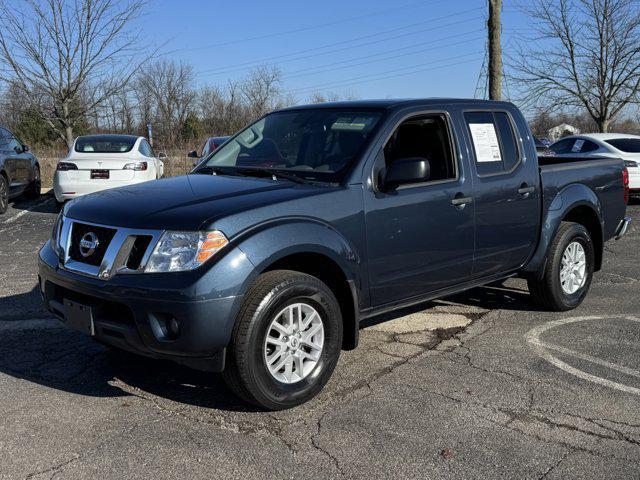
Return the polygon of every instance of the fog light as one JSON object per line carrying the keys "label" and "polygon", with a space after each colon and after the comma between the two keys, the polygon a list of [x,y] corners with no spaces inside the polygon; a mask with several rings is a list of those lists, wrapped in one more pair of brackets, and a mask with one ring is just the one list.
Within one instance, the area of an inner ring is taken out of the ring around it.
{"label": "fog light", "polygon": [[178,321],[175,317],[171,317],[167,322],[167,331],[168,335],[167,336],[172,339],[174,339],[178,337],[180,332],[180,326]]}
{"label": "fog light", "polygon": [[161,341],[172,341],[177,339],[180,334],[180,320],[169,314],[156,312],[149,314],[150,325],[156,338]]}

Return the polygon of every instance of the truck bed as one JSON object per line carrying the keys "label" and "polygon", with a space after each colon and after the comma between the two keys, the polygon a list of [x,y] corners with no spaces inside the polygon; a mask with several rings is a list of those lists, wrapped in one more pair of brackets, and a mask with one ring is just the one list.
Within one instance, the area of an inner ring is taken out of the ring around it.
{"label": "truck bed", "polygon": [[626,206],[621,200],[623,196],[623,186],[622,175],[623,163],[621,159],[603,158],[593,158],[586,160],[579,157],[565,157],[539,156],[538,161],[543,192],[542,218],[546,218],[551,205],[560,191],[566,188],[588,188],[595,194],[601,215],[604,221],[603,230],[605,241],[615,236],[616,230],[625,213]]}

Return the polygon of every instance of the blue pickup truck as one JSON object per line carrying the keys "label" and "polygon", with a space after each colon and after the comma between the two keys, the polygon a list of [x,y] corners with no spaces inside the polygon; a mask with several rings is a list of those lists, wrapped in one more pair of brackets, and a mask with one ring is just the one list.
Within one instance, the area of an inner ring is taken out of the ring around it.
{"label": "blue pickup truck", "polygon": [[587,294],[594,273],[602,267],[604,241],[624,235],[630,219],[625,217],[627,184],[622,160],[593,158],[587,162],[537,156],[532,135],[520,111],[510,103],[467,100],[431,99],[346,102],[288,108],[268,114],[243,130],[201,162],[191,174],[97,193],[67,204],[59,216],[51,238],[39,253],[39,285],[48,308],[70,327],[80,329],[106,345],[157,358],[164,358],[207,371],[221,371],[230,388],[246,401],[267,409],[285,409],[309,400],[323,388],[334,370],[341,350],[357,347],[360,322],[365,318],[513,276],[527,278],[533,298],[546,309],[561,311],[577,307]]}

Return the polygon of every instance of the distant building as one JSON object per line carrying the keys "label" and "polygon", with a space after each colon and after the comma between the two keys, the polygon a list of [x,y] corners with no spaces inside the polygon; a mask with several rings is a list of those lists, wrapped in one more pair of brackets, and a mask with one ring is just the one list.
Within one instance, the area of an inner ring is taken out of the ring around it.
{"label": "distant building", "polygon": [[554,142],[566,136],[575,135],[581,133],[579,129],[569,124],[563,123],[548,130],[548,137],[551,142]]}

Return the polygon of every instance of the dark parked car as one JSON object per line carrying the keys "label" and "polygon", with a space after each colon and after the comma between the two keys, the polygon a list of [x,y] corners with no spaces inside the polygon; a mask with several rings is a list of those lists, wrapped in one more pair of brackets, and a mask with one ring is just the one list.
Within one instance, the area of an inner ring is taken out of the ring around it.
{"label": "dark parked car", "polygon": [[0,214],[5,213],[10,200],[21,195],[35,198],[40,195],[41,187],[40,167],[37,159],[29,150],[28,146],[23,144],[14,134],[5,127],[0,126]]}
{"label": "dark parked car", "polygon": [[205,142],[202,150],[199,155],[196,149],[188,153],[188,158],[194,158],[194,166],[196,166],[201,160],[209,155],[230,138],[229,136],[219,136],[217,137],[209,137]]}
{"label": "dark parked car", "polygon": [[550,142],[548,140],[545,142],[546,139],[540,139],[537,137],[533,136],[533,138],[536,150],[539,155],[543,155],[548,156],[552,155],[555,153],[548,147],[550,146]]}
{"label": "dark parked car", "polygon": [[579,305],[586,296],[594,273],[602,267],[604,241],[625,234],[630,218],[625,216],[625,180],[621,159],[565,163],[552,157],[539,159],[525,119],[513,104],[498,102],[435,99],[404,101],[361,101],[288,108],[267,115],[237,134],[198,166],[191,174],[94,194],[69,203],[59,217],[50,240],[39,252],[39,282],[47,307],[70,327],[80,329],[104,344],[210,371],[222,371],[229,386],[244,399],[267,409],[281,409],[300,404],[317,394],[329,379],[342,350],[357,347],[360,321],[366,318],[513,276],[526,277],[534,299],[549,310],[569,310]]}

